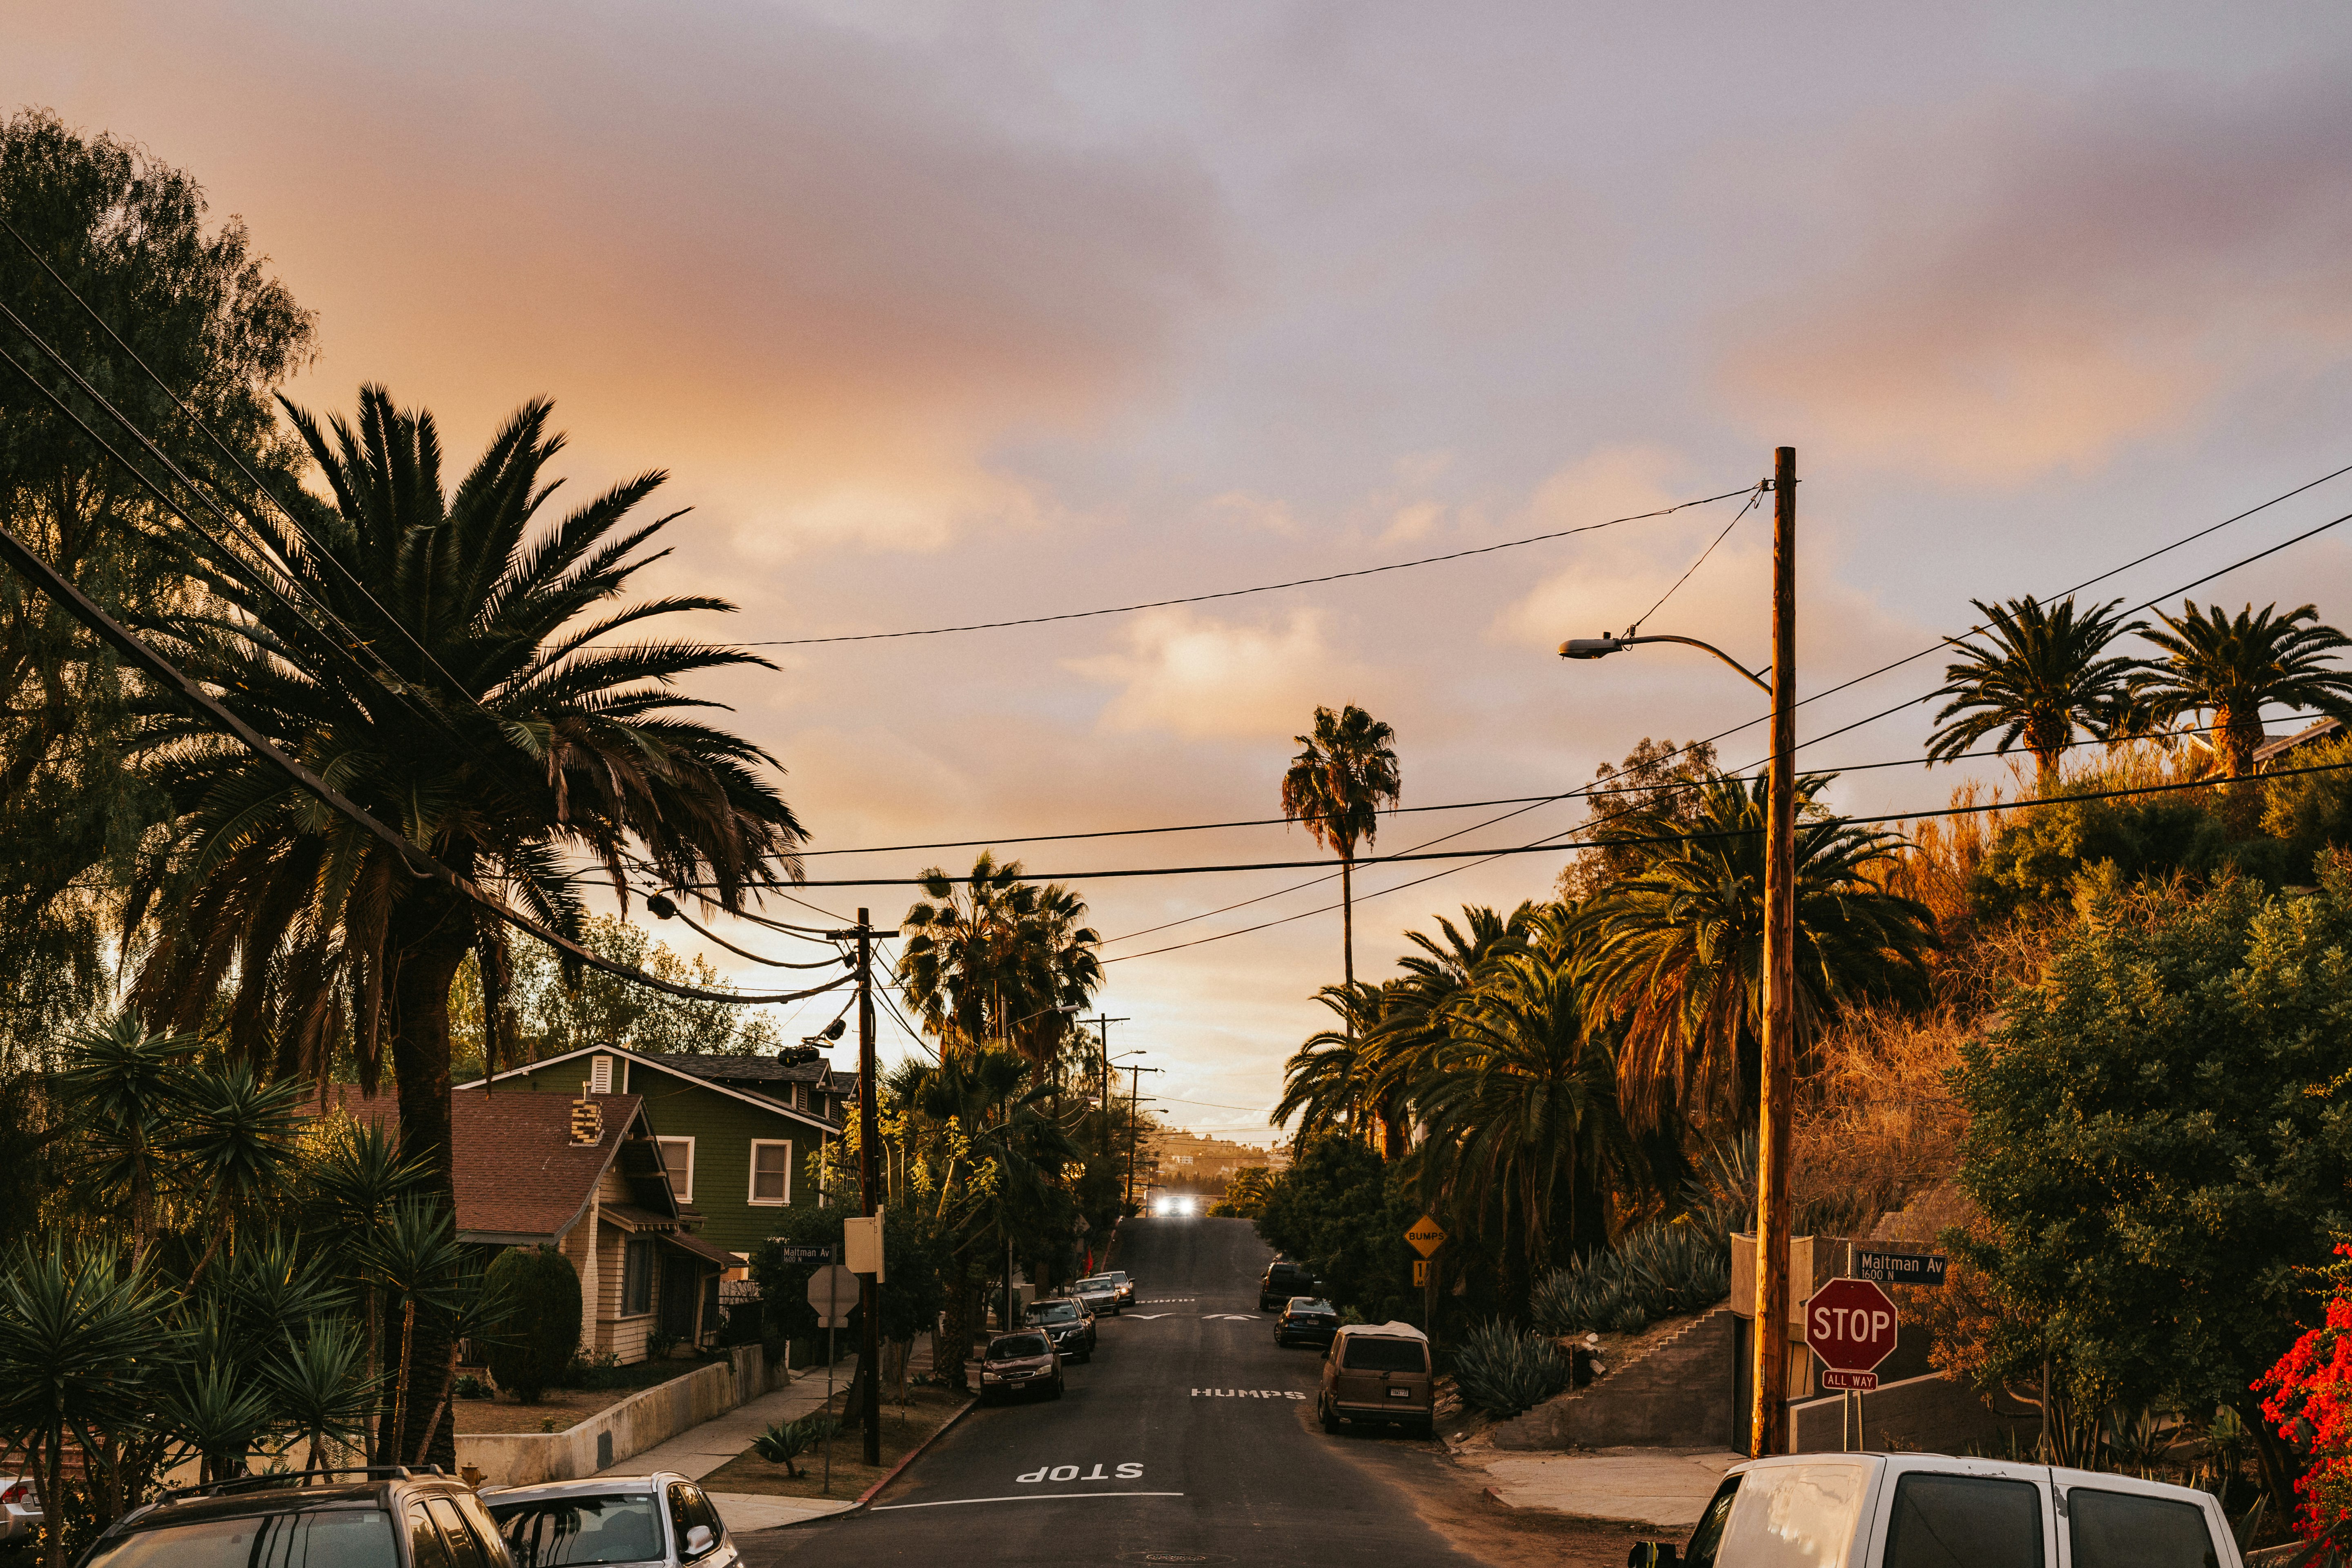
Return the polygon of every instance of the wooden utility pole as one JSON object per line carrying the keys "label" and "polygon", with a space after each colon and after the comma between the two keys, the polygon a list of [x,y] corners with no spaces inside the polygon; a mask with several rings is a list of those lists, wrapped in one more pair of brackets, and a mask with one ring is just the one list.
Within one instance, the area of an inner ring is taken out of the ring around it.
{"label": "wooden utility pole", "polygon": [[[877,1213],[877,1121],[874,1013],[871,969],[872,930],[868,909],[860,907],[857,916],[857,1002],[859,1045],[861,1215],[870,1219]],[[877,1468],[880,1464],[880,1370],[879,1283],[877,1274],[860,1276],[862,1328],[860,1360],[860,1405],[865,1464]]]}
{"label": "wooden utility pole", "polygon": [[1795,543],[1797,486],[1794,447],[1781,447],[1775,453],[1769,817],[1765,868],[1764,1026],[1761,1053],[1752,1419],[1749,1451],[1756,1458],[1787,1451],[1786,1415],[1790,1356],[1788,1335],[1790,1302],[1789,1173],[1793,1118],[1795,879],[1793,764],[1796,643]]}
{"label": "wooden utility pole", "polygon": [[1133,1209],[1135,1200],[1135,1180],[1139,1133],[1139,1074],[1147,1070],[1158,1073],[1163,1069],[1141,1068],[1139,1064],[1131,1064],[1130,1145],[1127,1173],[1125,1209]]}

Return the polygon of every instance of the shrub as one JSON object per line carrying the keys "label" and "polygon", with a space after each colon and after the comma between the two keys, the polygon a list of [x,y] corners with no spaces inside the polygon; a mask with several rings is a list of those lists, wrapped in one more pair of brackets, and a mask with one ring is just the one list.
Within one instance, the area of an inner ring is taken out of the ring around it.
{"label": "shrub", "polygon": [[1551,1338],[1496,1320],[1471,1329],[1454,1351],[1455,1384],[1467,1405],[1498,1416],[1512,1416],[1569,1388],[1572,1381],[1572,1364],[1569,1354]]}
{"label": "shrub", "polygon": [[488,1359],[491,1376],[525,1404],[534,1403],[562,1377],[579,1343],[583,1311],[579,1278],[571,1264],[554,1247],[544,1246],[530,1248],[514,1247],[501,1252],[489,1267],[488,1286],[503,1292],[511,1306],[500,1324]]}
{"label": "shrub", "polygon": [[793,1422],[771,1424],[753,1442],[752,1450],[760,1458],[784,1466],[788,1477],[798,1477],[800,1473],[793,1462],[798,1456],[823,1443],[838,1426],[838,1418],[821,1410]]}
{"label": "shrub", "polygon": [[492,1390],[480,1379],[470,1373],[460,1376],[456,1380],[453,1389],[455,1397],[463,1399],[478,1400],[492,1398]]}
{"label": "shrub", "polygon": [[1531,1291],[1530,1305],[1535,1322],[1544,1333],[1557,1336],[1596,1331],[1637,1333],[1654,1319],[1703,1310],[1727,1298],[1729,1288],[1728,1246],[1707,1227],[1687,1223],[1659,1222],[1631,1231],[1615,1248],[1599,1249],[1541,1278]]}

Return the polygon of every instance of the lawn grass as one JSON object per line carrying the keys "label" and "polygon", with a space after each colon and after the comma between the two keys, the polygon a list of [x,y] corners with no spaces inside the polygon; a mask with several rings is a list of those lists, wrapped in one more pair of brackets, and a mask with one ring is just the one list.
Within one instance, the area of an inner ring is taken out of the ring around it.
{"label": "lawn grass", "polygon": [[[863,1463],[863,1433],[845,1427],[832,1438],[831,1490],[823,1488],[825,1457],[822,1446],[794,1459],[802,1475],[790,1477],[782,1465],[771,1463],[748,1451],[702,1479],[700,1485],[708,1492],[853,1500],[887,1475],[909,1453],[927,1440],[969,1402],[969,1394],[929,1387],[910,1388],[907,1405],[886,1402],[881,1409],[881,1465],[872,1468]],[[836,1394],[833,1408],[838,1413],[848,1392],[845,1388]]]}

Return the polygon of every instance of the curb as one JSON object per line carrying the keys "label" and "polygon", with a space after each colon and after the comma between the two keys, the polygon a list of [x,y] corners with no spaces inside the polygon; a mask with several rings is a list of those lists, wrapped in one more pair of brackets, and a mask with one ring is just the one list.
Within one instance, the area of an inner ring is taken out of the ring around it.
{"label": "curb", "polygon": [[951,1415],[931,1434],[902,1458],[889,1472],[871,1485],[846,1509],[826,1518],[839,1518],[852,1512],[861,1511],[916,1458],[979,1403],[975,1395]]}

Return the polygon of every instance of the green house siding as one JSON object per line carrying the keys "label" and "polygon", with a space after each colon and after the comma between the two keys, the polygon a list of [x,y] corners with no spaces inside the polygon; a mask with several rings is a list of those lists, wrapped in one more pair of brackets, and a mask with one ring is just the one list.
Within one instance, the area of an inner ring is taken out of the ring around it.
{"label": "green house siding", "polygon": [[[782,1229],[778,1222],[786,1210],[815,1206],[814,1184],[806,1179],[805,1160],[823,1136],[814,1127],[780,1111],[772,1111],[702,1083],[615,1056],[613,1090],[643,1096],[646,1115],[656,1137],[694,1140],[691,1193],[680,1202],[707,1217],[698,1235],[711,1245],[745,1254]],[[788,1140],[789,1205],[754,1204],[750,1199],[753,1142]],[[499,1089],[526,1084],[530,1090],[577,1095],[589,1072],[587,1057],[535,1067],[514,1078],[500,1078]]]}

